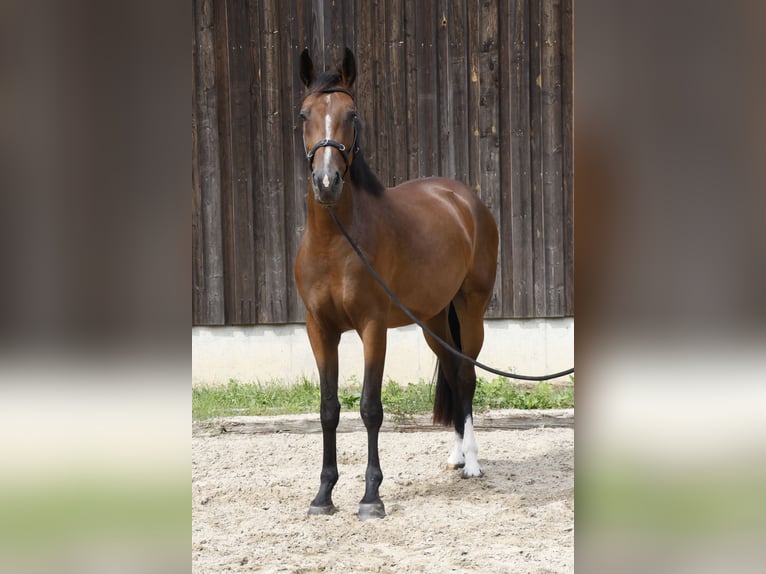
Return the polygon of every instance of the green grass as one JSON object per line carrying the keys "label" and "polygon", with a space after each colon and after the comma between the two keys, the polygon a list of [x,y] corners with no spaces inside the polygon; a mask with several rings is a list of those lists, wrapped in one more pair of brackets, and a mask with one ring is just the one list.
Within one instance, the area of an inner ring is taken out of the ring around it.
{"label": "green grass", "polygon": [[[224,386],[197,386],[192,388],[192,416],[194,420],[236,415],[269,415],[319,412],[320,391],[317,383],[304,379],[294,384],[288,385],[277,383],[242,384],[232,380]],[[521,388],[503,377],[489,380],[478,378],[473,410],[481,412],[491,409],[509,408],[532,409],[569,408],[574,406],[574,379],[570,377],[572,384],[561,388],[543,382],[532,388]],[[434,389],[430,382],[422,381],[403,386],[391,380],[383,384],[382,397],[385,412],[397,419],[417,414],[429,413],[432,409]],[[338,391],[342,410],[358,410],[362,387],[361,383],[356,382]]]}

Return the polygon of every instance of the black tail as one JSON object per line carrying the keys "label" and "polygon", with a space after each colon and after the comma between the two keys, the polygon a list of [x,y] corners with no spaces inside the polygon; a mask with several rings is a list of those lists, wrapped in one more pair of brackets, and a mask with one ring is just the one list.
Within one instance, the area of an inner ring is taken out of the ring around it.
{"label": "black tail", "polygon": [[[453,392],[446,377],[440,361],[437,361],[436,367],[435,378],[436,387],[433,411],[433,419],[434,424],[441,424],[445,426],[449,426],[453,425],[455,418],[455,408],[461,406],[453,399]],[[453,304],[451,302],[448,309],[448,320],[451,337],[457,349],[462,351],[459,321]]]}

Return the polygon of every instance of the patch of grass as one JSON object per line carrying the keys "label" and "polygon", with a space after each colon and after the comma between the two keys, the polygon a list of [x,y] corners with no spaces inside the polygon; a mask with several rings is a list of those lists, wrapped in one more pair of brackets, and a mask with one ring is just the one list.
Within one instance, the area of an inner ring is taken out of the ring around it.
{"label": "patch of grass", "polygon": [[[321,394],[318,384],[306,378],[292,385],[273,383],[242,384],[232,380],[225,386],[198,386],[192,388],[192,415],[194,420],[236,415],[268,415],[318,412]],[[478,378],[474,400],[474,411],[481,412],[491,409],[508,408],[531,409],[570,408],[574,406],[574,379],[570,377],[573,385],[560,388],[543,382],[532,388],[519,387],[505,378],[488,379]],[[432,410],[434,388],[430,382],[423,380],[403,386],[392,380],[384,383],[381,394],[385,412],[397,421],[413,415],[428,413]],[[362,393],[362,384],[356,380],[349,385],[339,390],[339,401],[343,410],[358,410]]]}
{"label": "patch of grass", "polygon": [[534,409],[570,408],[574,406],[574,387],[555,388],[547,382],[539,382],[536,387],[530,389],[517,386],[506,378],[502,377],[491,380],[481,378],[477,379],[477,387],[474,399],[474,409],[478,411],[503,408]]}
{"label": "patch of grass", "polygon": [[227,385],[217,386],[197,386],[192,388],[192,416],[195,420],[234,415],[269,415],[314,412],[318,409],[321,394],[318,385],[307,379],[303,379],[293,385],[285,385],[278,382],[243,384],[231,379]]}

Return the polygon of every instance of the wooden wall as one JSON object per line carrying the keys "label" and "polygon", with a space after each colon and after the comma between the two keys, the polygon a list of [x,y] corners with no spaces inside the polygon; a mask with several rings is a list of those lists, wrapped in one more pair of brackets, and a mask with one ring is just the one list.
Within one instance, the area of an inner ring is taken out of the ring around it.
{"label": "wooden wall", "polygon": [[298,115],[302,89],[296,66],[300,52],[307,45],[318,69],[335,65],[347,45],[357,57],[357,103],[363,125],[361,143],[367,159],[384,184],[391,186],[411,178],[437,174],[462,180],[476,190],[492,210],[502,233],[495,297],[486,316],[510,318],[573,316],[572,58],[573,40],[572,0],[326,0],[193,0],[192,63],[192,157],[193,325],[301,322],[305,314],[292,277],[293,262],[306,217],[305,198],[309,186]]}

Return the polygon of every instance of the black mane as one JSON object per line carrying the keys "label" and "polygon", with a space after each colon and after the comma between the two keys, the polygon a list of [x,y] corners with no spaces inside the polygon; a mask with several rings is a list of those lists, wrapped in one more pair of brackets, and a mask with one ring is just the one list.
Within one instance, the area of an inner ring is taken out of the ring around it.
{"label": "black mane", "polygon": [[[353,160],[349,169],[352,184],[361,189],[375,196],[381,195],[385,188],[366,162],[361,149],[354,154]],[[342,79],[339,71],[327,71],[317,75],[307,90],[306,95],[315,93],[319,93],[332,88],[338,87]],[[357,134],[358,141],[361,141],[361,134]],[[360,129],[358,123],[356,129]]]}
{"label": "black mane", "polygon": [[383,185],[368,165],[360,149],[354,156],[354,158],[349,169],[351,177],[351,182],[356,186],[376,196],[381,195],[385,189]]}

